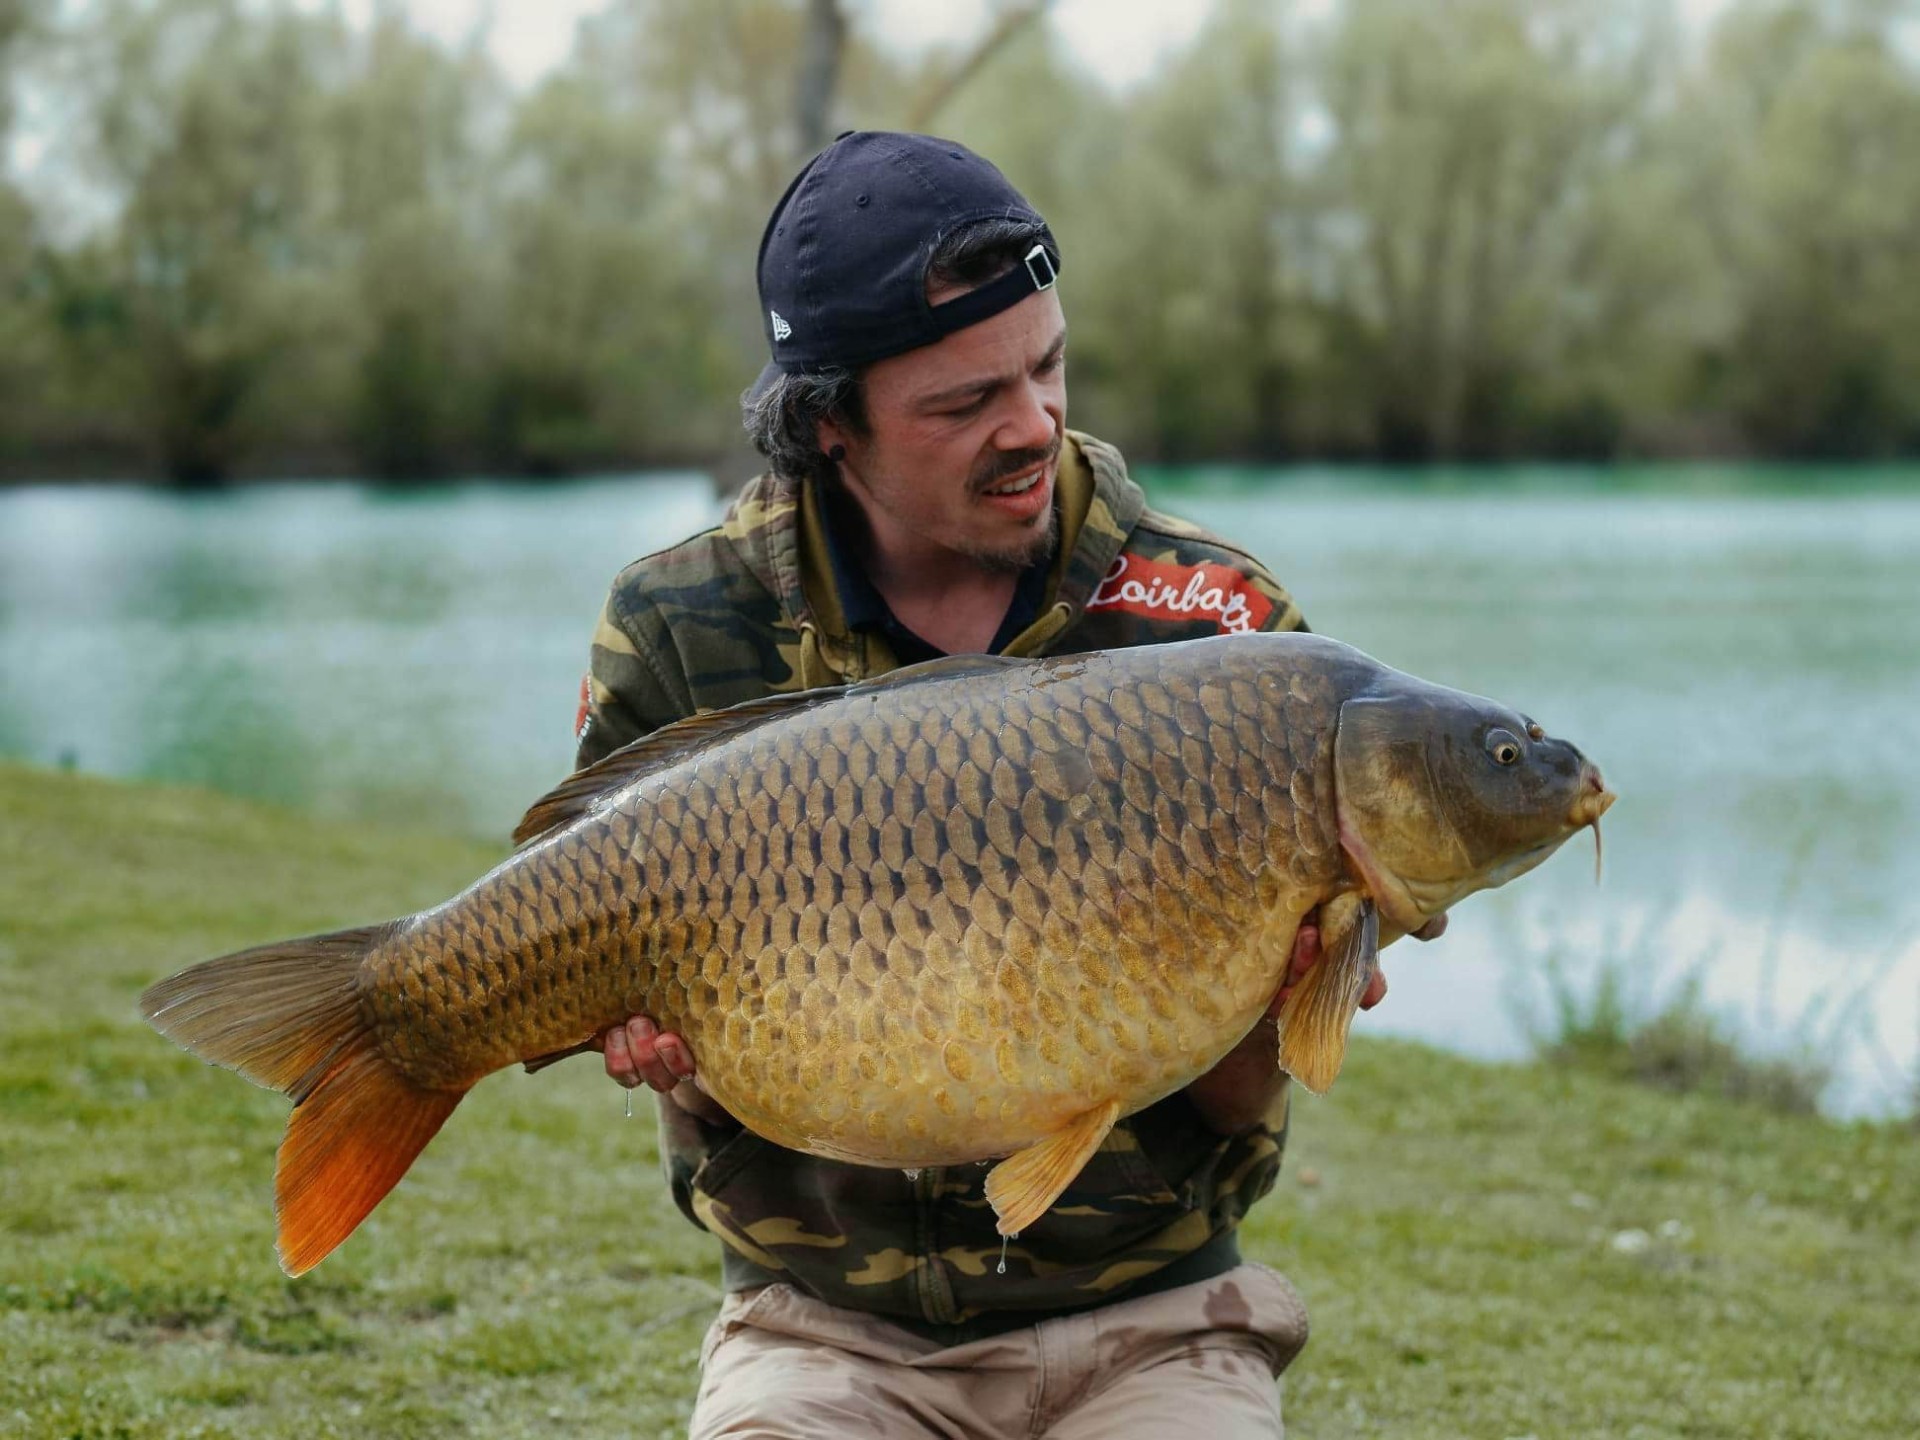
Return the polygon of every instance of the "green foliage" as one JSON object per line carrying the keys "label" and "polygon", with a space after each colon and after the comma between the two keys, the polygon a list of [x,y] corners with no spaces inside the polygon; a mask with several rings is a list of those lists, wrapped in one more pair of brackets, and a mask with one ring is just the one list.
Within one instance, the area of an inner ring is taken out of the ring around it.
{"label": "green foliage", "polygon": [[1739,289],[1731,347],[1740,360],[1726,367],[1727,399],[1762,447],[1779,452],[1828,455],[1899,449],[1920,433],[1920,308],[1911,236],[1920,232],[1920,173],[1891,159],[1920,145],[1920,93],[1911,59],[1897,56],[1878,27],[1841,23],[1830,33],[1815,29],[1807,13],[1792,6],[1753,6],[1725,29],[1711,63],[1708,104],[1734,105],[1752,141],[1736,172],[1745,213],[1725,219],[1723,253]]}
{"label": "green foliage", "polygon": [[[1027,26],[968,78],[932,123],[997,160],[1045,211],[1066,248],[1075,418],[1143,459],[1698,454],[1866,457],[1914,453],[1920,432],[1920,65],[1890,0],[1733,0],[1709,37],[1689,37],[1667,0],[1344,0],[1311,19],[1263,0],[1219,0],[1197,41],[1123,96],[1078,70],[1043,23]],[[608,0],[564,66],[526,94],[512,92],[474,42],[454,50],[413,33],[391,6],[361,29],[300,0],[107,0],[83,6],[0,4],[0,56],[30,93],[58,96],[62,120],[31,186],[0,185],[0,466],[13,475],[103,467],[202,482],[261,468],[419,475],[709,460],[739,446],[735,399],[762,359],[752,260],[766,211],[799,163],[804,0]],[[867,44],[854,8],[830,125],[898,126],[959,62],[947,53],[908,64]]]}
{"label": "green foliage", "polygon": [[266,393],[297,382],[296,366],[318,246],[319,154],[308,142],[324,110],[321,76],[327,52],[344,42],[337,25],[276,6],[261,12],[236,0],[174,0],[150,9],[120,2],[101,6],[99,26],[83,37],[90,128],[79,142],[81,164],[123,203],[116,226],[83,248],[113,300],[114,325],[76,346],[76,361],[115,377],[117,394],[139,418],[166,473],[188,484],[219,480],[232,468]]}
{"label": "green foliage", "polygon": [[[146,983],[192,960],[271,937],[335,928],[432,904],[499,857],[473,842],[328,824],[202,792],[130,786],[0,765],[0,1116],[0,1435],[266,1436],[684,1434],[703,1329],[718,1300],[715,1242],[688,1227],[664,1191],[648,1111],[623,1121],[621,1095],[586,1061],[484,1083],[364,1228],[312,1275],[288,1282],[272,1261],[271,1171],[287,1103],[174,1049],[139,1023],[134,1001]],[[1920,1426],[1911,1380],[1920,1359],[1911,1303],[1920,1274],[1920,1150],[1904,1127],[1849,1125],[1628,1085],[1585,1068],[1485,1066],[1416,1046],[1360,1039],[1329,1097],[1296,1096],[1287,1169],[1243,1232],[1248,1255],[1284,1270],[1309,1302],[1315,1336],[1285,1382],[1289,1429],[1307,1435],[1897,1436]]]}
{"label": "green foliage", "polygon": [[1803,1044],[1785,1055],[1757,1054],[1704,1005],[1697,980],[1684,981],[1670,998],[1656,1008],[1642,1008],[1631,997],[1622,962],[1604,964],[1584,992],[1559,969],[1549,969],[1550,1019],[1532,1035],[1535,1049],[1545,1063],[1572,1066],[1678,1093],[1701,1092],[1790,1114],[1814,1114],[1832,1077],[1833,1065]]}

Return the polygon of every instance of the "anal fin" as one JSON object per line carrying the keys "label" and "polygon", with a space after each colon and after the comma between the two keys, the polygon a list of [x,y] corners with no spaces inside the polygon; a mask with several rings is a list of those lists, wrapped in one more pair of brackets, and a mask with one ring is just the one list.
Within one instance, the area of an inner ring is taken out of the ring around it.
{"label": "anal fin", "polygon": [[1368,897],[1340,913],[1323,914],[1322,933],[1326,938],[1321,959],[1291,993],[1280,1015],[1280,1066],[1316,1094],[1324,1094],[1339,1073],[1346,1052],[1350,1025],[1378,963],[1380,925],[1377,905]]}
{"label": "anal fin", "polygon": [[466,1092],[430,1090],[413,1085],[368,1045],[353,1050],[293,1111],[279,1154],[276,1175],[276,1207],[281,1265],[290,1277],[305,1273],[338,1246],[402,1177]]}
{"label": "anal fin", "polygon": [[985,1194],[996,1215],[998,1232],[1007,1237],[1019,1233],[1041,1217],[1077,1175],[1105,1139],[1120,1115],[1120,1101],[1114,1099],[1079,1115],[1063,1129],[1000,1162],[986,1175]]}
{"label": "anal fin", "polygon": [[537,1072],[561,1061],[583,1053],[598,1052],[601,1048],[597,1036],[580,1042],[572,1046],[526,1059],[522,1062],[525,1070],[529,1074]]}

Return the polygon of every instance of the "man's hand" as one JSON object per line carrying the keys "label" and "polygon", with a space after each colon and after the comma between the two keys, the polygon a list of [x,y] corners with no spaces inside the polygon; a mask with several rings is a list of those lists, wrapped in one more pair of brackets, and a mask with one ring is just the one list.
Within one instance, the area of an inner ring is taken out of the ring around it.
{"label": "man's hand", "polygon": [[[1212,1130],[1227,1134],[1243,1132],[1264,1121],[1286,1081],[1278,1060],[1278,1019],[1288,995],[1323,958],[1316,912],[1309,912],[1297,930],[1286,979],[1261,1020],[1245,1038],[1212,1069],[1188,1084],[1184,1092]],[[1385,997],[1388,987],[1384,975],[1377,967],[1361,1000],[1362,1009],[1371,1009]],[[1422,941],[1436,938],[1446,930],[1446,915],[1437,916],[1413,934]]]}
{"label": "man's hand", "polygon": [[[1267,1012],[1268,1019],[1276,1019],[1292,991],[1322,958],[1316,909],[1304,918],[1297,932],[1287,976]],[[1370,1010],[1379,1004],[1387,995],[1388,983],[1383,971],[1377,967],[1360,1002],[1360,1009]],[[1443,912],[1412,933],[1413,938],[1428,941],[1439,938],[1447,930],[1448,916]]]}
{"label": "man's hand", "polygon": [[635,1016],[595,1037],[595,1045],[602,1050],[606,1072],[615,1082],[630,1090],[644,1084],[669,1097],[685,1111],[708,1123],[718,1125],[738,1124],[730,1114],[699,1087],[692,1055],[683,1038],[672,1032],[660,1032],[651,1017]]}
{"label": "man's hand", "polygon": [[682,1081],[693,1079],[695,1068],[691,1055],[682,1038],[672,1032],[661,1034],[650,1016],[633,1016],[624,1024],[610,1029],[597,1038],[608,1076],[626,1088],[635,1088],[644,1083],[662,1094],[671,1093]]}

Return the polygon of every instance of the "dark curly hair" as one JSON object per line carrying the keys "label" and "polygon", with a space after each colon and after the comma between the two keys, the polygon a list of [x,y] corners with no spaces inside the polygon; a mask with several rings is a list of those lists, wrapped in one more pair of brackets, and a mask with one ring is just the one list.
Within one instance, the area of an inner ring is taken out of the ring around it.
{"label": "dark curly hair", "polygon": [[[826,484],[838,476],[835,464],[818,447],[818,424],[830,420],[861,436],[868,434],[863,385],[864,367],[831,367],[794,374],[780,374],[757,396],[751,389],[742,396],[742,419],[749,438],[777,474],[800,481],[811,478]],[[1029,220],[987,219],[967,224],[939,239],[929,259],[926,272],[929,283],[973,288],[1013,269],[1046,234],[1044,227]]]}

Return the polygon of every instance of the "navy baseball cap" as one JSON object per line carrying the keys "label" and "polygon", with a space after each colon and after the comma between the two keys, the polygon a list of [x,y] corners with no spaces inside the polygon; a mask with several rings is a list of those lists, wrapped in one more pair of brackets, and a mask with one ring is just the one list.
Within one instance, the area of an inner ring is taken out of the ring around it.
{"label": "navy baseball cap", "polygon": [[[752,389],[757,394],[777,375],[838,366],[857,366],[937,342],[948,334],[991,317],[1054,284],[1060,269],[1059,249],[1044,221],[995,166],[956,142],[911,133],[854,131],[843,133],[800,172],[777,204],[762,236],[757,271],[763,324],[772,358]],[[1041,240],[1009,272],[939,306],[928,303],[925,272],[938,241],[965,224],[984,219],[1022,220],[1041,226]]]}

